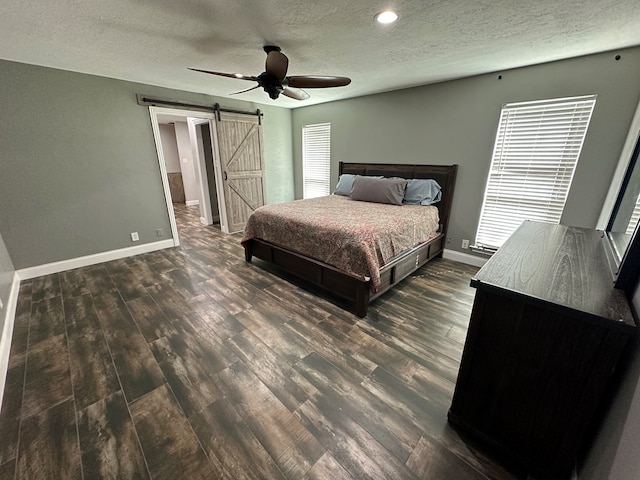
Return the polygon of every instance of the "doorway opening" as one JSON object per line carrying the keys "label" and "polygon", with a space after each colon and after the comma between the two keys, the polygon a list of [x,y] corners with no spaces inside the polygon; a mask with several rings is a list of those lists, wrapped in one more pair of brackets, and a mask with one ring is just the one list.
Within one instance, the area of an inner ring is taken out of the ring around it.
{"label": "doorway opening", "polygon": [[[264,203],[265,195],[264,161],[261,116],[251,113],[241,113],[234,111],[218,111],[214,113],[186,110],[180,110],[151,106],[149,109],[167,207],[175,246],[180,244],[175,220],[166,154],[173,146],[163,146],[160,124],[172,124],[176,133],[186,131],[183,151],[191,153],[183,155],[177,139],[178,163],[185,192],[185,202],[199,206],[201,225],[211,225],[218,219],[222,233],[234,233],[242,231],[251,213]],[[195,186],[190,193],[186,191],[187,179]],[[183,167],[190,164],[192,168],[188,175]],[[170,126],[162,128],[170,131]]]}
{"label": "doorway opening", "polygon": [[197,211],[201,225],[219,224],[221,220],[217,180],[215,172],[215,150],[213,129],[215,129],[214,115],[202,112],[151,107],[150,114],[158,158],[165,194],[165,198],[175,246],[179,245],[179,234],[176,221],[176,209],[180,209],[182,214]]}

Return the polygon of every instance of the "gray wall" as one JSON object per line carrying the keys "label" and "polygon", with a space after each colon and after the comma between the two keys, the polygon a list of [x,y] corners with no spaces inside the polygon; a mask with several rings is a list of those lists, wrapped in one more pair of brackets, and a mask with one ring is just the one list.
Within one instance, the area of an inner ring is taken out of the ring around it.
{"label": "gray wall", "polygon": [[158,240],[155,229],[171,232],[163,193],[148,109],[137,105],[135,93],[154,95],[183,101],[213,104],[244,110],[263,109],[264,121],[267,198],[270,203],[294,199],[291,139],[291,113],[286,109],[173,90],[0,60],[0,107],[3,117],[0,127],[0,206],[0,232],[16,269],[133,246],[128,233],[138,230],[141,244]]}
{"label": "gray wall", "polygon": [[640,341],[636,338],[632,346],[629,364],[617,394],[608,411],[604,421],[593,444],[589,450],[586,460],[579,470],[578,480],[640,480],[640,457],[638,453],[640,438]]}
{"label": "gray wall", "polygon": [[3,304],[3,308],[0,311],[0,337],[3,332],[9,297],[14,276],[15,270],[2,237],[0,234],[0,298]]}
{"label": "gray wall", "polygon": [[[640,457],[637,452],[640,440],[640,338],[637,334],[631,344],[624,372],[618,391],[610,405],[606,416],[579,472],[579,480],[640,480]],[[636,312],[640,312],[640,283],[636,288],[632,299],[632,303]]]}
{"label": "gray wall", "polygon": [[258,106],[266,114],[262,121],[263,127],[263,135],[265,162],[266,204],[277,203],[294,200],[294,169],[292,143],[292,115],[290,109],[276,108],[268,108],[264,106]]}
{"label": "gray wall", "polygon": [[[460,247],[462,239],[474,240],[501,107],[504,103],[598,93],[595,110],[562,219],[564,224],[591,228],[595,226],[634,113],[640,99],[640,47],[501,72],[502,80],[498,80],[498,74],[490,74],[398,91],[296,109],[293,113],[294,153],[297,199],[302,197],[301,129],[306,124],[331,122],[332,183],[337,182],[338,161],[374,162],[383,163],[458,164],[459,168],[449,234],[451,241],[447,248],[463,251]],[[620,61],[613,59],[616,53],[623,55]]]}

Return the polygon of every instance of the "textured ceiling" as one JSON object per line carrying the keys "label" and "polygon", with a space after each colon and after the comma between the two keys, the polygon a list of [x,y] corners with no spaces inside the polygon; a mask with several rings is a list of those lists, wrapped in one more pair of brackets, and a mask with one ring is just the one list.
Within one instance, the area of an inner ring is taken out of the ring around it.
{"label": "textured ceiling", "polygon": [[[301,1],[297,0],[2,0],[0,23],[0,58],[4,59],[226,97],[233,92],[252,86],[249,82],[190,72],[187,67],[256,75],[263,71],[265,56],[261,47],[265,44],[278,44],[289,58],[289,75],[338,75],[352,77],[352,84],[346,87],[310,90],[311,98],[303,102],[281,97],[274,102],[260,89],[233,98],[286,107],[297,107],[588,54],[640,45],[640,9],[636,0],[350,0]],[[375,14],[388,7],[394,7],[401,17],[394,25],[382,26],[372,21]]]}

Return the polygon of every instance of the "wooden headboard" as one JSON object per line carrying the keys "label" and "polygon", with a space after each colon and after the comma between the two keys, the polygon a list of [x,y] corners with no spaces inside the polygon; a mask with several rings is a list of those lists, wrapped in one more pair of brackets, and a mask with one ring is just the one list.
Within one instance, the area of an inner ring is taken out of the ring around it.
{"label": "wooden headboard", "polygon": [[339,162],[339,175],[344,174],[351,174],[371,176],[396,177],[408,179],[432,179],[438,182],[442,189],[442,200],[434,205],[438,208],[439,212],[442,233],[446,236],[447,229],[450,215],[457,171],[457,165],[419,165],[397,164],[379,164]]}

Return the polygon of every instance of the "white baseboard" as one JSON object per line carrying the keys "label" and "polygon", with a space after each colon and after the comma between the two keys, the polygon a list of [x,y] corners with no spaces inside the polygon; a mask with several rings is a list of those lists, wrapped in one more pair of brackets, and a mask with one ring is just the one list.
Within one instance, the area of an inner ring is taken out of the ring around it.
{"label": "white baseboard", "polygon": [[192,206],[199,205],[199,200],[188,200],[184,203],[186,203],[186,206]]}
{"label": "white baseboard", "polygon": [[51,274],[100,263],[168,248],[175,246],[174,239],[169,239],[160,241],[148,243],[131,247],[99,253],[46,264],[22,269],[15,271],[19,279],[23,280]]}
{"label": "white baseboard", "polygon": [[443,253],[443,258],[463,263],[474,266],[481,267],[487,262],[488,258],[484,258],[450,249],[445,249]]}
{"label": "white baseboard", "polygon": [[0,409],[2,404],[8,369],[10,350],[16,310],[20,280],[16,272],[14,275],[12,284],[6,307],[5,316],[2,331],[0,334]]}

